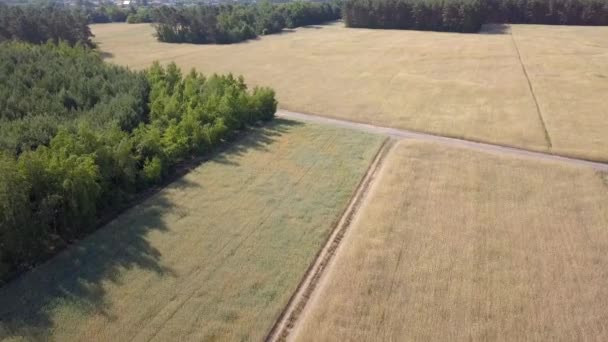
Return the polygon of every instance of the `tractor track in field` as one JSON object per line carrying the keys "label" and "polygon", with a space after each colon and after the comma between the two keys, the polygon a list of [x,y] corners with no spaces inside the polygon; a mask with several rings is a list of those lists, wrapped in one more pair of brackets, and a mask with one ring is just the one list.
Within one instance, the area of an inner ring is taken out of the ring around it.
{"label": "tractor track in field", "polygon": [[389,138],[384,141],[360,182],[347,206],[323,247],[319,252],[292,296],[267,336],[266,341],[272,342],[277,341],[285,341],[288,337],[313,294],[326,269],[328,268],[339,246],[350,226],[355,216],[369,191],[371,185],[376,177],[384,159],[396,140]]}
{"label": "tractor track in field", "polygon": [[549,153],[535,151],[514,147],[480,142],[458,138],[442,136],[433,134],[381,126],[327,117],[318,115],[295,112],[279,109],[276,114],[278,117],[300,121],[318,123],[348,128],[356,130],[386,135],[398,139],[412,139],[439,143],[445,145],[487,152],[497,154],[504,154],[517,156],[537,160],[561,162],[567,164],[590,167],[598,171],[608,172],[608,163],[558,155]]}
{"label": "tractor track in field", "polygon": [[542,113],[542,111],[528,72],[525,64],[514,36],[512,31],[510,35],[522,69],[524,75],[526,79],[531,96],[535,104],[539,120],[542,127],[545,138],[545,140],[548,145],[549,149],[551,149],[553,145],[547,128],[546,121]]}

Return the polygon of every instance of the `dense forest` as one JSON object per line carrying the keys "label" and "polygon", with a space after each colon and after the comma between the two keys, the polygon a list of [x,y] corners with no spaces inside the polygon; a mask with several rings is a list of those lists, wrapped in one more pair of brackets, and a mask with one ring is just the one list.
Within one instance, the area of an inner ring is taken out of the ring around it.
{"label": "dense forest", "polygon": [[205,153],[243,127],[273,118],[276,108],[274,92],[266,87],[248,90],[242,78],[230,75],[206,77],[194,71],[184,74],[173,64],[163,67],[155,63],[149,70],[137,72],[104,63],[97,52],[80,45],[71,48],[67,43],[34,45],[17,42],[3,42],[0,48],[0,282],[11,274],[51,254],[55,250],[91,231],[99,217],[122,207],[139,192],[163,180],[177,163],[198,154]]}
{"label": "dense forest", "polygon": [[165,42],[185,42],[199,44],[225,44],[238,42],[264,35],[277,33],[286,28],[293,28],[305,25],[318,24],[340,18],[340,7],[338,3],[317,3],[298,1],[282,4],[272,4],[268,2],[252,5],[195,6],[182,8],[170,7],[162,7],[156,13],[156,35],[159,40]]}
{"label": "dense forest", "polygon": [[16,39],[36,43],[42,43],[50,39],[56,42],[60,38],[73,44],[79,41],[88,43],[91,36],[87,23],[96,23],[125,22],[132,23],[149,23],[154,21],[157,9],[146,6],[121,8],[115,5],[103,5],[97,8],[69,7],[56,3],[50,2],[43,5],[7,5],[0,2],[0,40]]}
{"label": "dense forest", "polygon": [[89,46],[93,45],[91,39],[92,35],[88,26],[88,17],[84,12],[77,10],[71,10],[61,5],[50,3],[45,5],[11,6],[0,3],[0,42],[8,40],[17,40],[29,42],[37,44],[46,42],[50,40],[56,43],[61,40],[71,45],[79,43]]}
{"label": "dense forest", "polygon": [[350,27],[369,28],[426,30],[461,32],[477,32],[483,23],[483,5],[482,0],[345,0],[343,14],[346,26]]}
{"label": "dense forest", "polygon": [[346,26],[351,27],[379,28],[388,29],[409,29],[460,32],[478,32],[483,23],[519,23],[542,24],[587,25],[608,25],[608,1],[604,0],[345,0],[343,14]]}
{"label": "dense forest", "polygon": [[148,85],[143,75],[129,72],[117,67],[103,64],[96,53],[89,52],[84,47],[69,49],[62,44],[57,48],[47,45],[37,47],[25,44],[4,44],[0,52],[0,149],[15,154],[48,144],[62,126],[76,127],[79,121],[85,121],[96,129],[102,129],[114,125],[125,131],[133,130],[146,116],[146,97]]}
{"label": "dense forest", "polygon": [[487,15],[486,22],[513,23],[544,24],[559,25],[608,25],[608,1],[604,0],[487,0],[487,7],[486,11]]}

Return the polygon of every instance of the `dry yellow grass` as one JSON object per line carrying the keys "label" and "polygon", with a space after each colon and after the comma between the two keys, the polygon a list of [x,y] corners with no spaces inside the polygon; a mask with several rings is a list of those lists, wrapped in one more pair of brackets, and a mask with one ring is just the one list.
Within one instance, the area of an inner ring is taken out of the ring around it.
{"label": "dry yellow grass", "polygon": [[607,111],[608,99],[604,94],[608,85],[608,27],[582,27],[514,26],[514,36],[507,34],[464,34],[387,30],[349,29],[338,23],[314,28],[299,28],[294,32],[264,37],[259,40],[226,46],[204,46],[158,43],[152,36],[153,30],[149,25],[105,24],[92,27],[102,50],[111,54],[110,61],[136,68],[146,67],[154,60],[165,62],[174,61],[184,68],[195,67],[204,72],[231,72],[244,75],[249,83],[270,86],[276,90],[282,108],[386,126],[409,129],[542,151],[550,150],[514,41],[514,37],[527,68],[554,147],[552,152],[608,161]]}
{"label": "dry yellow grass", "polygon": [[254,133],[228,150],[205,163],[64,253],[19,279],[0,289],[0,340],[117,341],[179,341],[224,340],[229,341],[262,340],[287,302],[351,196],[382,141],[382,137],[335,128],[278,120],[275,124]]}
{"label": "dry yellow grass", "polygon": [[608,341],[608,183],[593,170],[553,163],[495,155],[425,143],[403,141],[389,154],[380,175],[337,253],[335,261],[310,302],[295,332],[296,340],[305,341],[500,341]]}
{"label": "dry yellow grass", "polygon": [[553,143],[553,151],[562,154],[600,160],[608,160],[608,74],[608,28],[544,26],[532,25],[513,25],[513,32],[527,69]]}

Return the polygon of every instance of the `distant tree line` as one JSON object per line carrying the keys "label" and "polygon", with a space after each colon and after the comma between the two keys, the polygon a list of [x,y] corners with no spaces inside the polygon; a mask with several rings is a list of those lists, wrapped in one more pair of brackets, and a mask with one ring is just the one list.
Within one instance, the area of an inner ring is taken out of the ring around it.
{"label": "distant tree line", "polygon": [[287,27],[293,28],[305,25],[318,24],[340,18],[340,6],[336,3],[318,3],[299,1],[282,4],[272,4],[266,1],[256,5],[233,5],[211,6],[203,5],[179,8],[171,7],[162,7],[156,13],[156,35],[159,41],[202,44],[225,44],[238,42],[264,35],[277,33]]}
{"label": "distant tree line", "polygon": [[148,7],[139,7],[128,14],[126,21],[131,24],[138,23],[151,23],[156,21],[156,9]]}
{"label": "distant tree line", "polygon": [[206,153],[240,129],[257,122],[273,118],[277,104],[272,90],[267,88],[248,89],[241,77],[212,75],[207,77],[194,71],[184,75],[173,63],[165,67],[155,63],[148,71],[138,72],[104,63],[98,53],[83,46],[70,47],[67,43],[34,45],[17,42],[3,42],[0,48],[0,283],[16,271],[50,255],[56,250],[91,231],[100,215],[120,209],[137,193],[163,180],[177,163],[194,155]]}
{"label": "distant tree line", "polygon": [[277,9],[283,18],[284,18],[285,26],[289,28],[294,28],[303,26],[320,24],[325,22],[337,20],[341,18],[341,12],[342,2],[341,1],[334,1],[317,3],[302,1],[294,1],[278,5],[277,4]]}
{"label": "distant tree line", "polygon": [[346,26],[350,27],[394,29],[406,29],[463,32],[477,32],[484,21],[484,9],[482,0],[346,0],[344,4],[343,15]]}
{"label": "distant tree line", "polygon": [[124,9],[119,7],[115,5],[103,5],[99,7],[86,10],[88,16],[91,23],[101,23],[122,22],[126,22],[128,15],[135,12],[135,8],[130,8]]}
{"label": "distant tree line", "polygon": [[29,42],[37,44],[44,43],[48,41],[59,42],[60,40],[72,45],[79,43],[89,46],[93,46],[91,39],[92,35],[88,25],[88,19],[84,12],[76,10],[71,10],[61,5],[52,3],[41,5],[11,6],[0,3],[0,42],[8,40],[17,40]]}
{"label": "distant tree line", "polygon": [[132,23],[149,23],[154,21],[155,9],[148,7],[137,7],[121,8],[115,5],[103,5],[97,8],[71,7],[55,3],[20,5],[7,5],[0,2],[0,41],[7,40],[19,40],[39,44],[50,40],[56,42],[62,40],[73,45],[79,42],[92,46],[91,39],[92,35],[88,26],[89,23],[127,22]]}
{"label": "distant tree line", "polygon": [[486,22],[501,23],[516,23],[539,24],[564,25],[608,25],[608,0],[487,0],[486,7]]}
{"label": "distant tree line", "polygon": [[101,7],[86,10],[90,23],[106,23],[117,22],[140,23],[150,23],[154,21],[156,9],[149,7],[135,7],[121,8],[115,5],[102,5]]}
{"label": "distant tree line", "polygon": [[460,32],[478,32],[483,23],[520,23],[543,24],[592,25],[608,25],[608,1],[604,0],[345,0],[343,14],[346,26],[351,27],[379,28],[388,29],[409,29]]}

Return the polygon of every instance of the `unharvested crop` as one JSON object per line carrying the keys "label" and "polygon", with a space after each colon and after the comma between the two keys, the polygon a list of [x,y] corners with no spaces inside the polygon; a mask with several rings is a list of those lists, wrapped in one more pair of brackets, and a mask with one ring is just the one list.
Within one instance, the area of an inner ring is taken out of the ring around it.
{"label": "unharvested crop", "polygon": [[[233,72],[244,75],[249,83],[270,86],[275,90],[281,107],[289,110],[311,113],[384,126],[409,129],[443,135],[599,160],[608,160],[608,121],[605,116],[608,100],[608,61],[605,57],[608,40],[608,27],[538,26],[517,25],[488,27],[488,31],[499,34],[466,35],[447,33],[393,30],[348,29],[338,24],[298,29],[293,33],[265,37],[255,42],[225,46],[170,45],[155,42],[151,26],[109,24],[92,27],[102,50],[111,55],[110,61],[140,69],[149,66],[153,60],[174,61],[186,69],[194,67],[205,72]],[[526,67],[552,146],[548,144],[535,102],[522,66]]]}
{"label": "unharvested crop", "polygon": [[608,187],[595,170],[532,159],[491,154],[427,143],[402,141],[388,156],[367,200],[362,206],[327,273],[296,329],[295,341],[360,341],[383,340],[441,341],[452,340],[492,341],[566,340],[606,340],[608,336],[608,289],[605,285],[608,268]]}
{"label": "unharvested crop", "polygon": [[11,336],[17,339],[70,341],[75,340],[127,341],[132,340],[262,340],[283,308],[345,207],[382,141],[382,137],[340,129],[281,120],[275,120],[264,128],[254,130],[222,153],[216,155],[144,202],[121,215],[109,224],[48,262],[0,289],[0,341]]}

